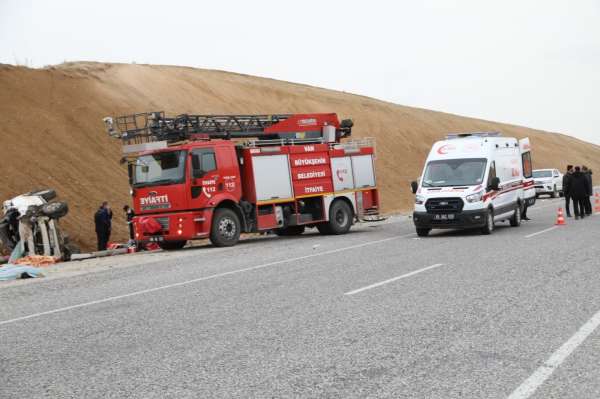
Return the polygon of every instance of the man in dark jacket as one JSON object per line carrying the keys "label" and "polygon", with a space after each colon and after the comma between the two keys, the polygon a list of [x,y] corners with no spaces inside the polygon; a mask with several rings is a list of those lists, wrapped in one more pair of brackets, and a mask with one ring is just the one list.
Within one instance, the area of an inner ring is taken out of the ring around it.
{"label": "man in dark jacket", "polygon": [[564,173],[562,182],[563,186],[563,193],[565,200],[565,208],[567,217],[571,217],[570,206],[571,199],[570,188],[570,184],[571,176],[573,172],[573,165],[567,165],[567,169],[565,175]]}
{"label": "man in dark jacket", "polygon": [[97,236],[97,245],[98,251],[102,251],[107,249],[107,245],[110,237],[111,231],[111,226],[112,212],[109,207],[107,202],[105,200],[99,208],[94,215],[95,229]]}
{"label": "man in dark jacket", "polygon": [[581,172],[581,168],[577,165],[574,172],[571,177],[570,186],[570,193],[573,199],[574,207],[575,219],[583,219],[585,216],[585,198],[588,197],[590,183],[588,179],[585,174]]}
{"label": "man in dark jacket", "polygon": [[592,172],[585,165],[583,166],[582,167],[582,172],[585,176],[588,181],[588,193],[585,199],[584,206],[585,204],[585,214],[588,216],[592,215],[592,209],[591,198],[593,195],[593,191]]}

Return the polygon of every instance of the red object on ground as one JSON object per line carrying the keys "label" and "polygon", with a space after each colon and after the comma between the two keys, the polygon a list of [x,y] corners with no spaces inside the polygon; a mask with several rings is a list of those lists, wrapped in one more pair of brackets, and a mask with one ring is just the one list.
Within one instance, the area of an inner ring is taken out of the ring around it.
{"label": "red object on ground", "polygon": [[157,243],[153,242],[150,242],[145,245],[145,249],[149,251],[153,251],[161,249],[160,248],[160,247]]}

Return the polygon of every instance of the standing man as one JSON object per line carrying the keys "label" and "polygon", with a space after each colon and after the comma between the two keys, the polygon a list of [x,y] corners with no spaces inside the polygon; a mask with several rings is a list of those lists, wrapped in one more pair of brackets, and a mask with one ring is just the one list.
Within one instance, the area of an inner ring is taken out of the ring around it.
{"label": "standing man", "polygon": [[589,181],[586,175],[581,172],[581,168],[578,166],[576,166],[571,178],[570,191],[574,204],[575,219],[583,219],[585,216],[585,199],[589,192],[588,185],[589,187]]}
{"label": "standing man", "polygon": [[108,204],[108,202],[104,201],[96,212],[94,216],[95,228],[97,236],[97,245],[98,251],[106,250],[108,241],[110,237],[111,231],[111,226],[112,212]]}
{"label": "standing man", "polygon": [[586,196],[584,201],[585,209],[585,214],[588,216],[592,215],[592,209],[591,198],[593,195],[592,172],[585,166],[586,165],[582,166],[582,172],[585,176],[587,181],[588,181],[588,191],[587,196]]}
{"label": "standing man", "polygon": [[130,241],[134,241],[134,227],[132,221],[132,220],[135,215],[133,209],[127,205],[126,205],[122,208],[125,213],[128,226],[129,230],[129,235]]}
{"label": "standing man", "polygon": [[565,208],[567,217],[572,217],[570,210],[571,195],[570,190],[570,184],[573,171],[573,165],[567,165],[567,169],[565,175],[564,173],[562,182],[563,186],[563,193],[565,200]]}

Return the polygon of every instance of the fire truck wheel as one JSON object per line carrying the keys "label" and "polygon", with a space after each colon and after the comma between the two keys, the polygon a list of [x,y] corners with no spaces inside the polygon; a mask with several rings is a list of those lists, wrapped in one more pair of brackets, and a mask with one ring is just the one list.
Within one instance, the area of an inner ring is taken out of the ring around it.
{"label": "fire truck wheel", "polygon": [[68,213],[68,207],[67,203],[63,202],[53,202],[42,205],[42,213],[46,216],[56,219],[63,217]]}
{"label": "fire truck wheel", "polygon": [[236,213],[232,210],[228,208],[219,208],[214,212],[211,230],[210,239],[213,245],[219,247],[234,246],[239,240],[241,227],[239,219]]}
{"label": "fire truck wheel", "polygon": [[353,215],[350,207],[344,200],[336,200],[331,204],[329,215],[329,223],[316,225],[321,234],[329,234],[338,235],[347,233],[352,225],[352,219]]}
{"label": "fire truck wheel", "polygon": [[187,241],[186,240],[182,240],[180,241],[166,241],[160,242],[158,243],[161,249],[166,250],[177,250],[182,248],[186,245]]}
{"label": "fire truck wheel", "polygon": [[275,230],[275,234],[279,236],[292,236],[299,235],[303,234],[305,230],[305,226],[303,225],[301,226],[289,226],[285,228]]}

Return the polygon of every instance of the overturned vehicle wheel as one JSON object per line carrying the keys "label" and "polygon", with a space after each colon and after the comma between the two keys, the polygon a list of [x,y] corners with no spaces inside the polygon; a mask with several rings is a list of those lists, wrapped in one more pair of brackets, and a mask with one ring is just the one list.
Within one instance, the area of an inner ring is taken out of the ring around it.
{"label": "overturned vehicle wheel", "polygon": [[51,202],[53,203],[44,204],[42,207],[42,212],[44,215],[54,219],[57,219],[65,216],[68,212],[68,204],[65,202]]}

